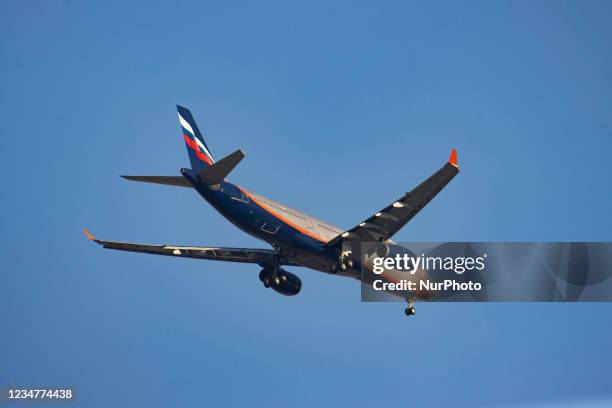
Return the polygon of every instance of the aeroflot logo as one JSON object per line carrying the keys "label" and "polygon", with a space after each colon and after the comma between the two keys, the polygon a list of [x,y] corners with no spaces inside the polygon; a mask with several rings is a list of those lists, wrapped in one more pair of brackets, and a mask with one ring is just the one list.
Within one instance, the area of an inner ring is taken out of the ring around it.
{"label": "aeroflot logo", "polygon": [[458,274],[462,274],[466,271],[470,271],[474,270],[481,271],[485,268],[485,262],[488,254],[477,257],[431,257],[423,255],[419,256],[411,256],[407,254],[398,254],[393,257],[377,257],[373,259],[373,273],[377,274],[381,274],[386,271],[393,270],[414,274],[418,269],[442,271],[453,271]]}

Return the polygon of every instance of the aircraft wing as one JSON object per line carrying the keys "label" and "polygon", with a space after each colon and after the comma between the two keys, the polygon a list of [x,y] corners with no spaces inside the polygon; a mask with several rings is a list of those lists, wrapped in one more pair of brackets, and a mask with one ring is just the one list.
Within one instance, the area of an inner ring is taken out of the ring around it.
{"label": "aircraft wing", "polygon": [[[133,243],[100,240],[93,237],[87,230],[83,229],[88,238],[105,248],[126,251],[181,257],[212,260],[234,262],[259,264],[263,267],[267,265],[273,265],[278,254],[276,250],[264,249],[234,248],[165,245],[157,245]],[[300,266],[287,260],[280,259],[281,265]]]}
{"label": "aircraft wing", "polygon": [[358,225],[334,238],[327,245],[332,246],[345,239],[358,239],[362,241],[376,241],[387,240],[397,232],[440,192],[459,172],[456,150],[453,148],[449,162],[417,187]]}

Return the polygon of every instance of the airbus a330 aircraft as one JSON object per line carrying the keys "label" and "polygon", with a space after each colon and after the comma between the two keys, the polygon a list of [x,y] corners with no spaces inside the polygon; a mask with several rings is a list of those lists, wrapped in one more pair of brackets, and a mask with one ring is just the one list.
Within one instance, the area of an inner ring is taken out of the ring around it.
{"label": "airbus a330 aircraft", "polygon": [[[456,151],[453,149],[448,163],[417,187],[351,229],[345,230],[252,192],[227,181],[226,177],[244,157],[244,152],[238,150],[219,161],[215,161],[190,111],[177,105],[179,120],[192,167],[180,169],[181,176],[121,176],[128,180],[190,188],[194,189],[230,222],[245,232],[270,244],[273,249],[230,248],[166,245],[154,245],[98,240],[85,230],[87,237],[105,248],[171,256],[257,264],[262,268],[259,277],[264,286],[284,295],[297,295],[301,289],[301,280],[295,275],[285,270],[283,266],[301,266],[328,273],[360,279],[359,264],[359,247],[362,242],[379,242],[389,253],[390,247],[395,252],[404,252],[403,248],[394,244],[390,238],[421,210],[459,171]],[[405,314],[410,315],[416,314],[411,297]]]}

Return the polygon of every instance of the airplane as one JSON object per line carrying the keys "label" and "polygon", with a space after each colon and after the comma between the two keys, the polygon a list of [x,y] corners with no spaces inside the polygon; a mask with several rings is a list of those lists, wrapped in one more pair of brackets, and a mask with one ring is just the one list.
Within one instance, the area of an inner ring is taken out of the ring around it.
{"label": "airplane", "polygon": [[[351,229],[345,230],[229,182],[226,178],[245,156],[240,149],[218,161],[214,159],[191,113],[187,108],[177,105],[178,117],[192,168],[182,168],[179,176],[120,176],[127,180],[195,189],[199,194],[223,216],[241,230],[271,245],[273,249],[233,248],[144,244],[99,240],[83,229],[88,238],[105,248],[119,250],[180,257],[257,264],[261,267],[259,278],[265,287],[287,296],[297,295],[301,291],[302,283],[298,276],[285,270],[285,266],[305,267],[322,272],[360,279],[360,246],[362,242],[378,242],[377,253],[402,252],[407,251],[393,242],[391,238],[444,188],[459,172],[456,149],[452,150],[449,161],[425,181],[415,188]],[[407,300],[406,315],[410,316],[416,313],[414,303],[417,298],[427,299],[427,293],[416,293]]]}

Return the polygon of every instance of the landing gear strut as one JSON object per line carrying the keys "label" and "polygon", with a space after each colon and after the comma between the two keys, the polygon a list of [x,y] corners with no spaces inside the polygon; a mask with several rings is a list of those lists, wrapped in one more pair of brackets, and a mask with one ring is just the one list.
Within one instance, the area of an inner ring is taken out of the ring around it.
{"label": "landing gear strut", "polygon": [[406,317],[407,316],[412,316],[416,314],[416,309],[414,306],[414,299],[410,298],[411,299],[407,299],[408,305],[408,306],[405,310]]}

